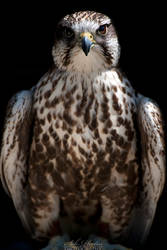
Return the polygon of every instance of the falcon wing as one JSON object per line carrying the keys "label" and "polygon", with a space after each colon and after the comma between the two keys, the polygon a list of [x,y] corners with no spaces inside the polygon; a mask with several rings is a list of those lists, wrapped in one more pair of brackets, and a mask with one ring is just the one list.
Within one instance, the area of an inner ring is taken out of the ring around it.
{"label": "falcon wing", "polygon": [[136,209],[135,217],[133,223],[133,232],[136,238],[140,239],[140,243],[144,243],[149,233],[154,217],[158,201],[162,192],[164,186],[165,180],[165,147],[163,125],[162,116],[159,108],[157,104],[151,100],[140,95],[138,102],[138,126],[140,134],[141,142],[141,162],[140,177],[140,181],[139,200]]}
{"label": "falcon wing", "polygon": [[22,91],[14,96],[9,102],[7,109],[7,113],[5,123],[4,131],[2,140],[2,144],[0,160],[0,175],[3,186],[6,191],[12,199],[14,203],[16,209],[22,221],[26,228],[29,228],[27,221],[26,208],[26,194],[25,189],[27,174],[27,164],[28,156],[30,141],[30,131],[32,120],[32,111],[31,113],[32,105],[32,98],[33,94],[32,91]]}

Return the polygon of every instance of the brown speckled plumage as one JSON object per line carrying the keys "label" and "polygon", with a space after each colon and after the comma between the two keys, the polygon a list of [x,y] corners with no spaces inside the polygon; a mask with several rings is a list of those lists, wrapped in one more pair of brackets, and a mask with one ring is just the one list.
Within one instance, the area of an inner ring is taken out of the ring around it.
{"label": "brown speckled plumage", "polygon": [[[52,53],[55,65],[53,69],[46,73],[36,86],[31,91],[22,91],[12,98],[9,104],[6,119],[1,154],[1,179],[4,187],[11,197],[18,213],[24,225],[35,239],[49,238],[53,235],[68,232],[72,238],[87,237],[93,233],[105,236],[112,240],[136,245],[143,242],[148,235],[154,216],[158,200],[163,189],[165,176],[165,155],[163,125],[160,111],[156,103],[149,99],[135,93],[129,82],[117,67],[119,56],[119,45],[116,33],[110,18],[102,14],[93,12],[77,12],[62,19],[57,27],[56,38]],[[92,34],[94,41],[87,56],[83,53],[80,34],[85,32]],[[99,34],[100,25],[106,25],[106,34]]]}

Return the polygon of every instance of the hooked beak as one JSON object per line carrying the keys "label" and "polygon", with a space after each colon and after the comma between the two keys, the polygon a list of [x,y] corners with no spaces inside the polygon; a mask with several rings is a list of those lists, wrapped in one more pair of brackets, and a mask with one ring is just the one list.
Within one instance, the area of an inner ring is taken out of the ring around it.
{"label": "hooked beak", "polygon": [[87,56],[89,52],[91,47],[95,44],[95,40],[93,39],[93,35],[91,33],[87,32],[84,32],[80,34],[80,36],[82,40],[82,47],[83,51],[85,54]]}

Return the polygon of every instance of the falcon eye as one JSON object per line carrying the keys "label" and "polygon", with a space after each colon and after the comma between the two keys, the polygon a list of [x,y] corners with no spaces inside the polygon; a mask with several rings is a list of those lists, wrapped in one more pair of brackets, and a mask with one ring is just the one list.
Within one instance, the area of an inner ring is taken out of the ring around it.
{"label": "falcon eye", "polygon": [[97,30],[97,33],[101,35],[105,35],[107,32],[108,25],[107,24],[103,24],[105,25],[101,25]]}
{"label": "falcon eye", "polygon": [[64,34],[66,38],[71,38],[75,35],[74,34],[73,30],[67,27],[64,27]]}

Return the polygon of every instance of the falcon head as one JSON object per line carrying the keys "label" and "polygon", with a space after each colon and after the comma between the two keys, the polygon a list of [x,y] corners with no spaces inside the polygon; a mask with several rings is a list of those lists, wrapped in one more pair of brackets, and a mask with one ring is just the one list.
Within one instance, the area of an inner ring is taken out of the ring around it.
{"label": "falcon head", "polygon": [[109,69],[112,67],[117,65],[120,53],[120,49],[116,32],[111,20],[109,17],[103,14],[92,11],[84,11],[80,12],[77,12],[70,15],[66,15],[58,24],[56,30],[55,38],[55,42],[52,51],[53,59],[55,64],[59,69],[68,71],[91,72],[95,71],[97,72]]}

